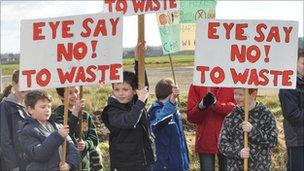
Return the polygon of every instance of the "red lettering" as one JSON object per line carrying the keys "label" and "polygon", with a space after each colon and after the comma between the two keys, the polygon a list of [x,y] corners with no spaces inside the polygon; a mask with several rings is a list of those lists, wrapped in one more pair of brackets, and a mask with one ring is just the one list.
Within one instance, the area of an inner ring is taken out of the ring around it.
{"label": "red lettering", "polygon": [[116,18],[115,20],[111,18],[110,21],[110,22],[112,26],[112,35],[115,36],[116,35],[117,25],[119,21],[120,18]]}
{"label": "red lettering", "polygon": [[284,72],[283,70],[282,81],[282,85],[285,86],[291,86],[292,84],[291,80],[290,80],[292,75],[293,75],[294,72],[291,70],[285,70]]}
{"label": "red lettering", "polygon": [[118,69],[119,69],[123,66],[120,64],[111,64],[110,67],[110,80],[119,80],[120,78],[118,74]]}
{"label": "red lettering", "polygon": [[55,39],[57,35],[57,29],[60,23],[60,21],[55,21],[57,22],[49,22],[50,27],[52,32],[52,39]]}
{"label": "red lettering", "polygon": [[267,25],[263,23],[259,24],[258,24],[256,28],[256,32],[260,35],[254,37],[254,40],[258,42],[260,42],[264,41],[265,37],[262,31],[262,29],[267,29]]}
{"label": "red lettering", "polygon": [[68,43],[67,50],[64,44],[57,44],[57,61],[60,62],[62,61],[63,57],[64,57],[66,61],[70,61],[72,60],[73,44],[74,43]]}
{"label": "red lettering", "polygon": [[225,78],[225,74],[223,69],[219,67],[215,67],[211,70],[210,75],[210,77],[213,83],[218,84],[222,83],[223,82]]}
{"label": "red lettering", "polygon": [[271,76],[272,74],[274,78],[273,81],[273,85],[276,86],[278,85],[278,76],[281,75],[282,75],[282,71],[271,70],[270,72]]}
{"label": "red lettering", "polygon": [[196,70],[201,72],[201,83],[205,83],[206,79],[205,81],[205,71],[209,71],[209,67],[205,66],[198,66],[197,65]]}
{"label": "red lettering", "polygon": [[253,82],[255,86],[258,86],[259,84],[259,80],[257,72],[257,69],[252,69],[250,72],[249,79],[248,80],[248,84],[251,85],[252,85]]}
{"label": "red lettering", "polygon": [[24,70],[21,72],[23,73],[21,74],[26,76],[26,79],[27,87],[31,87],[32,85],[32,77],[31,76],[37,72],[34,70]]}
{"label": "red lettering", "polygon": [[109,8],[109,12],[113,12],[113,9],[112,4],[113,4],[115,0],[105,0],[104,3],[107,4],[108,4]]}
{"label": "red lettering", "polygon": [[80,66],[77,71],[76,78],[75,79],[75,83],[77,83],[81,80],[83,82],[85,82],[85,75],[84,68],[81,66]]}
{"label": "red lettering", "polygon": [[86,56],[87,52],[87,46],[86,44],[82,42],[79,42],[75,44],[73,48],[73,54],[75,59],[77,60],[81,60]]}
{"label": "red lettering", "polygon": [[244,63],[245,61],[246,50],[246,46],[244,45],[241,46],[241,53],[239,50],[238,45],[234,44],[231,47],[231,54],[230,59],[231,61],[235,61],[236,57],[240,63]]}
{"label": "red lettering", "polygon": [[96,79],[96,74],[91,70],[95,70],[98,68],[94,65],[91,65],[87,67],[86,71],[89,76],[91,77],[89,78],[90,77],[86,77],[86,82],[94,82]]}
{"label": "red lettering", "polygon": [[235,31],[236,36],[236,40],[247,40],[247,36],[243,35],[244,33],[244,29],[248,27],[248,24],[244,23],[245,24],[236,24],[236,33]]}
{"label": "red lettering", "polygon": [[43,32],[42,31],[42,28],[40,28],[45,26],[45,22],[36,22],[38,23],[33,23],[33,40],[44,40],[45,38],[45,36],[40,34]]}
{"label": "red lettering", "polygon": [[229,23],[224,23],[223,25],[226,31],[226,39],[230,39],[231,28],[232,29],[234,25],[234,23],[231,23],[227,24]]}
{"label": "red lettering", "polygon": [[97,35],[98,37],[100,32],[103,36],[107,36],[107,32],[105,20],[98,20],[98,22],[95,29],[93,36],[97,37]]}
{"label": "red lettering", "polygon": [[65,84],[68,80],[69,83],[72,83],[77,67],[72,67],[71,71],[69,72],[67,72],[63,73],[63,70],[61,68],[57,68],[57,70],[60,81],[61,84]]}
{"label": "red lettering", "polygon": [[280,42],[280,39],[279,30],[277,26],[273,26],[273,28],[272,26],[267,37],[266,41],[269,42],[271,42],[274,38],[276,42]]}
{"label": "red lettering", "polygon": [[73,33],[68,32],[70,31],[70,26],[74,24],[74,21],[72,20],[65,20],[67,21],[62,21],[62,38],[69,38],[73,37]]}
{"label": "red lettering", "polygon": [[264,80],[260,80],[259,83],[260,85],[265,86],[269,83],[269,80],[265,74],[268,74],[270,72],[266,69],[262,69],[259,73],[259,77],[263,79]]}
{"label": "red lettering", "polygon": [[104,83],[105,79],[105,74],[107,69],[108,71],[109,67],[108,65],[99,65],[98,67],[98,71],[99,69],[101,73],[101,78],[99,82],[100,83]]}
{"label": "red lettering", "polygon": [[[159,0],[153,0],[153,6],[152,10],[154,11],[158,11],[160,8],[160,4]],[[166,3],[165,1],[164,3]]]}
{"label": "red lettering", "polygon": [[177,5],[176,0],[169,0],[170,4],[170,8],[173,9],[173,8],[177,8]]}
{"label": "red lettering", "polygon": [[[91,18],[87,18],[83,21],[82,25],[84,29],[84,31],[83,31],[79,34],[83,37],[89,37],[91,33],[91,30],[89,26],[87,25],[90,23],[94,23],[93,19]],[[85,31],[87,32],[84,32]]]}
{"label": "red lettering", "polygon": [[235,69],[234,68],[230,68],[231,75],[233,80],[234,84],[237,84],[239,81],[241,84],[245,84],[246,83],[249,71],[249,69],[244,69],[246,70],[242,73],[237,73]]}
{"label": "red lettering", "polygon": [[288,27],[290,28],[284,27],[283,27],[285,34],[285,43],[289,43],[290,39],[290,34],[293,28],[294,27]]}
{"label": "red lettering", "polygon": [[145,1],[143,0],[137,1],[139,0],[132,0],[133,5],[135,13],[139,12],[137,11],[140,10],[140,12],[143,12],[144,10]]}
{"label": "red lettering", "polygon": [[48,85],[50,81],[51,77],[51,75],[50,71],[44,68],[45,69],[40,70],[37,74],[36,77],[36,81],[39,86],[44,87]]}
{"label": "red lettering", "polygon": [[[252,63],[256,62],[260,57],[261,54],[260,49],[255,45],[251,45],[253,46],[249,46],[247,50],[247,60]],[[255,54],[252,54],[252,52],[255,52]]]}
{"label": "red lettering", "polygon": [[217,30],[216,27],[218,27],[220,25],[219,22],[209,22],[208,25],[208,38],[211,39],[219,39],[219,35],[216,35]]}

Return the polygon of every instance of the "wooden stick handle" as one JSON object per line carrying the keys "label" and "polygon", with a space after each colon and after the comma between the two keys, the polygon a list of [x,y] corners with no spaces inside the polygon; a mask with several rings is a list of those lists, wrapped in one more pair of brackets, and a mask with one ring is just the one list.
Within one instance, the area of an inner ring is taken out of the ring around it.
{"label": "wooden stick handle", "polygon": [[[65,88],[64,97],[64,117],[63,124],[64,126],[67,125],[68,121],[68,115],[69,99],[69,94],[70,88],[68,87]],[[64,162],[66,161],[66,143],[67,145],[66,139],[65,139],[62,145],[62,154],[61,161]]]}

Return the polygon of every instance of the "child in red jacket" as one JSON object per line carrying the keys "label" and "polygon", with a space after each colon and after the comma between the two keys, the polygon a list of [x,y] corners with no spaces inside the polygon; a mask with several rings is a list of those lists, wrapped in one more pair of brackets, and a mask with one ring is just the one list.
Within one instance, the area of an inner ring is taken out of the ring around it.
{"label": "child in red jacket", "polygon": [[224,156],[219,153],[217,145],[220,131],[222,123],[226,115],[228,115],[234,107],[235,105],[233,94],[233,89],[228,88],[214,87],[209,88],[191,85],[189,91],[188,95],[187,118],[189,122],[196,124],[196,134],[195,151],[199,154],[200,164],[201,170],[215,170],[215,155],[217,155],[219,159],[220,170],[225,170],[225,160]]}

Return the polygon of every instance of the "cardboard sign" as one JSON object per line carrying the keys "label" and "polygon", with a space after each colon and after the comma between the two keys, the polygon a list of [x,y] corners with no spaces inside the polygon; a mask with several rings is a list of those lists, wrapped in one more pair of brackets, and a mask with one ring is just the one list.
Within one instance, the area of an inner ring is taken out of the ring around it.
{"label": "cardboard sign", "polygon": [[279,88],[294,89],[296,85],[297,69],[296,71],[298,40],[298,23],[294,21],[274,21],[252,20],[199,20],[197,25],[194,76],[193,81],[195,85],[231,87],[256,88]]}
{"label": "cardboard sign", "polygon": [[172,12],[161,13],[157,13],[156,17],[158,22],[159,30],[161,36],[161,40],[162,44],[163,54],[169,54],[180,51],[180,32],[179,15],[179,11],[170,11]]}
{"label": "cardboard sign", "polygon": [[195,41],[196,25],[196,21],[199,19],[214,19],[215,17],[215,13],[216,3],[218,3],[214,0],[202,0],[200,1],[181,1],[180,6],[180,21],[181,25],[180,42],[180,47],[182,51],[190,50],[194,50],[195,48]]}
{"label": "cardboard sign", "polygon": [[28,20],[21,20],[21,41],[20,74],[19,81],[24,84],[20,84],[20,90],[28,90],[46,88],[64,87],[69,86],[119,82],[122,81],[122,54],[123,50],[122,45],[122,16],[117,14],[107,14],[97,13],[99,14],[71,16],[55,18]]}
{"label": "cardboard sign", "polygon": [[177,0],[104,0],[104,5],[103,3],[104,11],[107,12],[113,13],[121,12],[126,16],[137,15],[149,13],[153,13],[169,11],[174,10],[179,10],[179,1]]}

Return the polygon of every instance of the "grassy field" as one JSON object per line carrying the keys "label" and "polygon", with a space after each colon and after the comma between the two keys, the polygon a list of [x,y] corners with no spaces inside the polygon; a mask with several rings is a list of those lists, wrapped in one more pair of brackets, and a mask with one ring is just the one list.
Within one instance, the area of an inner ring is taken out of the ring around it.
{"label": "grassy field", "polygon": [[[170,62],[169,57],[167,56],[159,56],[155,57],[146,57],[145,60],[146,65],[144,66],[151,68],[161,67],[168,66],[168,65]],[[193,66],[194,60],[194,56],[190,55],[188,56],[172,56],[172,60],[175,67],[188,66]],[[2,67],[2,74],[5,75],[11,75],[11,73],[15,70],[19,68],[19,64],[3,64]],[[134,58],[124,58],[123,61],[123,65],[125,69],[133,68]]]}

